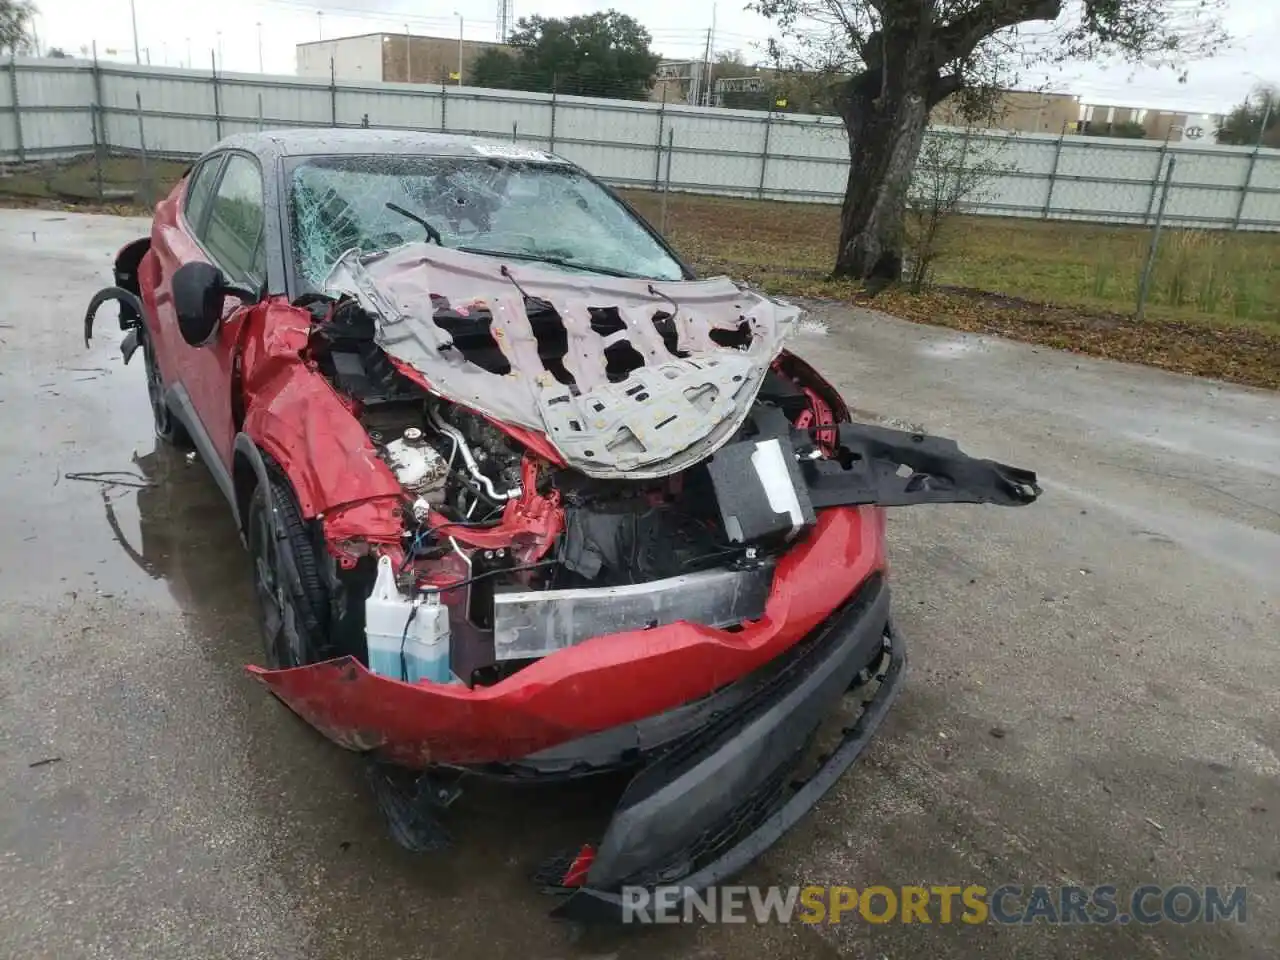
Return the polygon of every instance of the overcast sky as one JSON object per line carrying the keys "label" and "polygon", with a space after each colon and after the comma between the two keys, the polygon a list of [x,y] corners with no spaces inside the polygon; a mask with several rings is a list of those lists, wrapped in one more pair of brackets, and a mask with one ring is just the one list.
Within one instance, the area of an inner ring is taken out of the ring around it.
{"label": "overcast sky", "polygon": [[[221,61],[227,71],[257,71],[259,62],[259,23],[262,37],[262,60],[267,72],[294,73],[296,42],[378,31],[458,36],[460,11],[466,38],[480,40],[495,38],[497,0],[225,0],[195,3],[175,0],[134,0],[140,43],[154,64],[209,66],[211,52],[221,47]],[[1235,38],[1234,47],[1213,60],[1192,64],[1187,84],[1179,84],[1173,72],[1089,64],[1073,64],[1047,78],[1051,89],[1077,94],[1086,102],[1205,112],[1225,112],[1261,80],[1280,81],[1280,0],[1228,0],[1227,27]],[[668,57],[700,57],[713,16],[713,0],[533,0],[516,0],[516,15],[568,16],[611,6],[640,20],[653,35],[655,50]],[[58,46],[75,56],[96,42],[100,57],[133,60],[129,0],[38,0],[37,27],[42,48]],[[771,32],[769,22],[741,9],[745,0],[722,0],[714,5],[716,51],[741,50],[748,61],[755,60]]]}

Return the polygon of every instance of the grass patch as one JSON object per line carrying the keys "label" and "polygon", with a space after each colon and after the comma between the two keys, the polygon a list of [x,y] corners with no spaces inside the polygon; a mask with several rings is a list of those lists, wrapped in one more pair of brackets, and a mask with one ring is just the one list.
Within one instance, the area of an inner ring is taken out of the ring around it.
{"label": "grass patch", "polygon": [[[1142,267],[1150,242],[1150,229],[1069,222],[958,216],[943,226],[940,257],[933,265],[934,289],[915,296],[894,288],[875,297],[873,306],[907,319],[1034,342],[1060,348],[1258,386],[1280,388],[1280,234],[1165,230],[1152,277],[1145,322],[1133,320]],[[668,199],[667,232],[676,246],[701,272],[727,272],[775,294],[867,302],[858,286],[827,279],[840,228],[837,207],[671,194]],[[656,225],[660,221],[661,196],[650,192],[628,191],[627,198]]]}
{"label": "grass patch", "polygon": [[177,181],[188,166],[185,162],[152,159],[148,165],[146,181],[142,175],[141,166],[136,158],[127,156],[107,156],[99,167],[91,158],[80,158],[66,162],[14,165],[6,169],[0,166],[0,199],[12,204],[64,204],[131,213],[145,213],[143,198],[149,186],[152,197],[158,198],[166,194]]}
{"label": "grass patch", "polygon": [[[942,226],[941,255],[934,266],[934,283],[1034,301],[1124,313],[1135,309],[1141,272],[1150,240],[1150,229],[1069,222],[959,216]],[[764,282],[803,274],[811,279],[825,275],[830,268],[838,236],[838,207],[794,204],[672,194],[668,201],[667,231],[678,248],[695,263],[731,266]],[[1280,234],[1166,230],[1163,234],[1147,308],[1148,316],[1227,324],[1247,321],[1280,332]],[[662,200],[657,194],[629,190],[627,199],[657,224]]]}

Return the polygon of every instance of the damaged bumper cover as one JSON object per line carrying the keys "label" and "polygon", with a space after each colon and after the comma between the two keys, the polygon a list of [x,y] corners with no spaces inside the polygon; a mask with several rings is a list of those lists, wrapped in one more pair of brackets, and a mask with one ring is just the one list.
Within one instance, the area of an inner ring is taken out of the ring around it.
{"label": "damaged bumper cover", "polygon": [[684,621],[597,636],[534,663],[491,687],[408,683],[375,674],[350,656],[283,670],[247,669],[292,709],[341,747],[373,753],[378,759],[420,770],[433,764],[464,765],[510,763],[604,730],[651,718],[704,697],[777,659],[801,642],[870,577],[883,569],[884,515],[876,509],[835,509],[824,511],[811,533],[778,561],[762,615],[734,632]]}
{"label": "damaged bumper cover", "polygon": [[[626,887],[677,886],[682,900],[742,870],[800,820],[862,753],[898,695],[905,673],[905,646],[889,626],[889,588],[876,576],[812,632],[792,656],[733,711],[665,751],[630,781],[583,881],[553,913],[578,922],[620,922],[626,919]],[[800,782],[794,780],[800,762],[821,724],[865,671],[884,664],[877,691],[812,774]]]}

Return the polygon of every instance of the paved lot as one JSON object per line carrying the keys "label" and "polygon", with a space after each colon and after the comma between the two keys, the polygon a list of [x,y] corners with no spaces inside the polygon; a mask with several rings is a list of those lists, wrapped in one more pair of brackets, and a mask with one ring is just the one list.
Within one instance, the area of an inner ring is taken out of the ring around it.
{"label": "paved lot", "polygon": [[[107,279],[114,249],[146,228],[140,220],[0,210],[0,454],[6,480],[0,515],[0,957],[172,958],[645,957],[1274,957],[1280,934],[1280,408],[1277,396],[907,324],[873,314],[819,309],[833,332],[799,347],[833,376],[857,406],[958,438],[968,451],[1038,469],[1047,486],[1044,501],[1026,510],[944,507],[897,511],[891,521],[895,609],[913,656],[909,684],[877,744],[811,818],[749,871],[750,882],[855,884],[1248,884],[1246,925],[1081,928],[842,925],[836,928],[719,926],[569,942],[525,877],[538,854],[573,832],[563,795],[481,793],[460,817],[458,851],[440,859],[408,856],[386,840],[353,758],[319,740],[240,670],[258,654],[245,561],[225,510],[204,469],[153,444],[140,364],[122,366],[109,319],[88,351],[78,333],[85,301]],[[69,472],[131,470],[150,484],[142,488],[72,480]]]}

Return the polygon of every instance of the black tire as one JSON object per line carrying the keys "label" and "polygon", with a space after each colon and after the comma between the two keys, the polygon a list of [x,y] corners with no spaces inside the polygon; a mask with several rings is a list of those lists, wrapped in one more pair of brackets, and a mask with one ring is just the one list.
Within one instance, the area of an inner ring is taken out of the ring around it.
{"label": "black tire", "polygon": [[266,664],[276,669],[300,666],[323,659],[329,652],[329,597],[321,573],[321,559],[310,538],[289,483],[269,474],[271,510],[263,487],[260,483],[251,494],[246,521],[246,538],[249,548],[254,588],[258,603]]}
{"label": "black tire", "polygon": [[152,412],[155,434],[160,440],[183,449],[191,449],[193,444],[185,427],[173,415],[165,398],[165,386],[162,374],[155,358],[150,339],[144,327],[140,335],[148,393]]}

